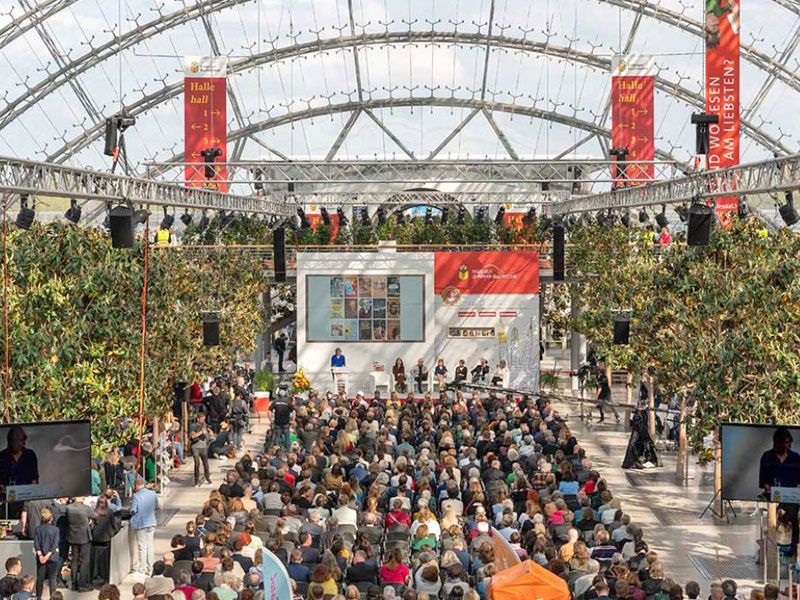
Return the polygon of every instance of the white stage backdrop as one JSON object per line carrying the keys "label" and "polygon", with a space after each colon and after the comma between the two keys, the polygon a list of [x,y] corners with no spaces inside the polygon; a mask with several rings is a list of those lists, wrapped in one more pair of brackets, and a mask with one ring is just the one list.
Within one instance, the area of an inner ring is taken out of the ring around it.
{"label": "white stage backdrop", "polygon": [[336,348],[341,348],[346,359],[347,391],[351,396],[357,391],[372,392],[372,381],[369,375],[375,363],[382,364],[388,373],[396,359],[403,358],[407,372],[420,357],[431,372],[437,360],[443,357],[452,377],[459,360],[464,359],[471,370],[483,356],[493,369],[503,359],[510,368],[508,387],[534,389],[538,387],[539,260],[536,252],[492,252],[381,253],[300,253],[297,260],[298,318],[297,334],[299,365],[306,369],[316,390],[334,389],[329,361]]}

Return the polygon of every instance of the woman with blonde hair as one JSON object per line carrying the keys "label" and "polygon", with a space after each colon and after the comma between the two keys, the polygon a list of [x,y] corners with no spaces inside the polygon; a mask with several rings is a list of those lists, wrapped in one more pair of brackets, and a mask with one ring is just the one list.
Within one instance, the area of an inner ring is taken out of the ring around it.
{"label": "woman with blonde hair", "polygon": [[426,546],[433,550],[436,546],[436,539],[429,531],[427,525],[424,523],[418,526],[414,535],[414,541],[411,547],[414,552],[420,551]]}
{"label": "woman with blonde hair", "polygon": [[443,509],[443,516],[441,520],[440,525],[442,530],[449,530],[453,525],[458,526],[459,524],[458,517],[457,519],[455,508],[453,504],[446,504]]}

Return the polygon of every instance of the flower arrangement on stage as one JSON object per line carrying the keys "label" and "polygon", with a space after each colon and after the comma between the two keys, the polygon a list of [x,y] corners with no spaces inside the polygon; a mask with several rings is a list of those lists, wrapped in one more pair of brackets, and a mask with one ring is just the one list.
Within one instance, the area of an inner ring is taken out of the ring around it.
{"label": "flower arrangement on stage", "polygon": [[292,379],[292,383],[294,388],[297,392],[303,392],[311,390],[311,383],[304,370],[301,366]]}

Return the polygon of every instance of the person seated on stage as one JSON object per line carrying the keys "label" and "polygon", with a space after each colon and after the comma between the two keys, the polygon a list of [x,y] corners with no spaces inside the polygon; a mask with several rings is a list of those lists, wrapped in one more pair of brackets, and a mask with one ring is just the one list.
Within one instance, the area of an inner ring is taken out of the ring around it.
{"label": "person seated on stage", "polygon": [[437,360],[437,364],[434,370],[434,375],[439,385],[440,390],[446,390],[446,382],[448,371],[443,359],[441,358]]}
{"label": "person seated on stage", "polygon": [[453,383],[456,384],[467,380],[468,372],[469,372],[464,360],[460,359],[458,365],[455,370]]}
{"label": "person seated on stage", "polygon": [[398,357],[392,369],[392,372],[394,380],[394,386],[397,391],[404,392],[406,391],[406,375],[403,360]]}
{"label": "person seated on stage", "polygon": [[425,367],[423,358],[419,358],[415,366],[411,370],[411,374],[412,378],[416,383],[418,392],[421,393],[423,392],[423,383],[427,383],[428,373],[428,369]]}
{"label": "person seated on stage", "polygon": [[474,383],[485,383],[490,372],[490,368],[487,359],[481,357],[479,364],[471,370],[473,384]]}
{"label": "person seated on stage", "polygon": [[509,371],[506,365],[505,360],[500,360],[498,365],[495,370],[492,374],[491,381],[491,385],[496,386],[505,387],[508,380]]}

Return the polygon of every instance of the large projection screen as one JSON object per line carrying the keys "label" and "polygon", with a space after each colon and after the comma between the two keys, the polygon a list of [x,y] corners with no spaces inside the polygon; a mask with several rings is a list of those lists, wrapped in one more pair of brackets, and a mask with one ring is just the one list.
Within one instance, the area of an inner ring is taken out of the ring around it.
{"label": "large projection screen", "polygon": [[47,498],[83,496],[91,494],[91,441],[90,424],[88,420],[10,424],[0,426],[0,497],[11,502]]}
{"label": "large projection screen", "polygon": [[[800,482],[800,426],[793,426],[726,423],[721,426],[720,436],[722,459],[722,495],[725,499],[745,501],[753,501],[764,492],[763,484],[787,487],[796,487]],[[781,463],[772,459],[773,437],[779,428],[787,431],[793,439],[789,457]]]}
{"label": "large projection screen", "polygon": [[306,310],[307,342],[424,342],[424,275],[390,275],[307,275],[306,280]]}

